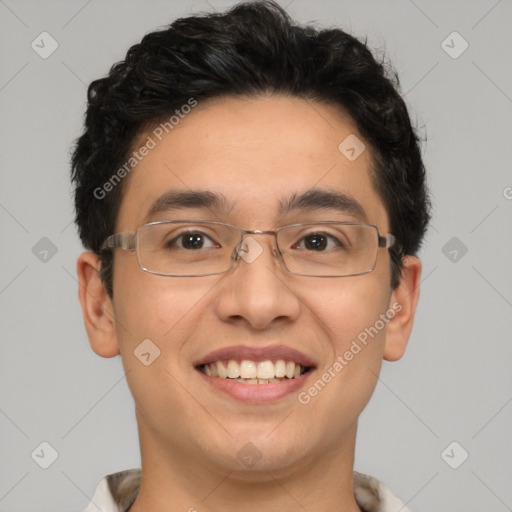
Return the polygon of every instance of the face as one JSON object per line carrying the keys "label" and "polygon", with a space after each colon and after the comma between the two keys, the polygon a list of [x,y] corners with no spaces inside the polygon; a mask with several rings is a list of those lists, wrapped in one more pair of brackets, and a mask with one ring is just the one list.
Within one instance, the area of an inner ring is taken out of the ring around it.
{"label": "face", "polygon": [[[257,468],[284,472],[299,463],[345,452],[353,444],[358,417],[374,390],[382,359],[386,357],[387,335],[400,320],[386,316],[396,298],[390,287],[389,253],[380,247],[375,268],[368,274],[350,277],[324,278],[295,275],[287,272],[275,250],[275,239],[269,235],[250,235],[262,252],[254,260],[239,258],[231,270],[223,274],[200,277],[164,277],[139,270],[135,252],[116,250],[114,260],[114,298],[105,302],[116,322],[111,335],[91,336],[91,343],[98,353],[110,356],[120,353],[135,402],[143,455],[152,451],[201,459],[201,465],[238,471],[244,468],[242,457],[247,451],[260,458]],[[276,97],[214,100],[198,106],[156,144],[127,177],[115,232],[132,232],[147,222],[181,219],[217,220],[250,230],[273,230],[289,224],[318,221],[363,222],[376,225],[382,236],[389,232],[389,218],[369,176],[372,163],[369,145],[356,160],[349,160],[337,147],[351,133],[362,139],[350,118],[337,108],[296,98]],[[245,384],[204,374],[198,362],[224,360],[272,361],[301,362],[310,369],[299,378],[264,384]],[[147,217],[157,199],[169,192],[207,191],[224,196],[227,204],[160,209]],[[307,209],[294,208],[283,214],[278,205],[313,190],[342,194],[360,206],[359,210],[316,204]],[[159,354],[147,367],[134,354],[145,339],[152,359],[158,346]],[[372,327],[372,334],[363,345],[361,333]],[[402,351],[408,336],[401,333],[398,352]],[[142,134],[135,147],[146,141],[152,130]]]}

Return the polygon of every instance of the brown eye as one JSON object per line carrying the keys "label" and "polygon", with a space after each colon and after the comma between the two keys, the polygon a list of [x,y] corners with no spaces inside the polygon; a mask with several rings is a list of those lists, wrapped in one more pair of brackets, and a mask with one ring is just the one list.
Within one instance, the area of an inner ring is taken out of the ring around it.
{"label": "brown eye", "polygon": [[191,249],[198,249],[202,248],[204,244],[204,239],[202,234],[196,233],[192,233],[183,235],[182,236],[182,244],[184,248]]}
{"label": "brown eye", "polygon": [[316,234],[305,237],[305,246],[307,249],[318,250],[324,250],[327,245],[327,237],[323,235]]}
{"label": "brown eye", "polygon": [[294,245],[293,249],[305,249],[309,251],[322,252],[330,249],[337,248],[343,248],[344,244],[340,240],[334,236],[326,233],[312,233],[303,237],[298,243]]}
{"label": "brown eye", "polygon": [[170,240],[165,244],[166,248],[172,249],[173,248],[192,250],[197,250],[205,248],[218,247],[220,246],[213,242],[211,238],[205,234],[201,232],[182,232],[177,236]]}

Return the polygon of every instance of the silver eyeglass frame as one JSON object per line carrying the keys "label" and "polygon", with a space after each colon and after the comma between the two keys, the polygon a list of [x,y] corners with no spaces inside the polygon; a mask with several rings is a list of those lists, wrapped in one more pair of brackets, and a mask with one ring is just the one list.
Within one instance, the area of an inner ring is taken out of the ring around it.
{"label": "silver eyeglass frame", "polygon": [[[378,227],[372,224],[355,222],[323,221],[299,223],[283,226],[275,230],[249,230],[218,221],[214,221],[195,219],[181,219],[183,220],[160,221],[149,223],[139,227],[135,232],[113,234],[106,238],[100,247],[100,251],[119,249],[135,252],[137,248],[137,238],[139,230],[146,227],[156,225],[184,223],[192,224],[196,223],[222,225],[237,230],[240,234],[240,241],[234,249],[231,255],[231,265],[225,270],[219,272],[203,274],[172,274],[156,272],[143,267],[138,256],[138,264],[140,269],[145,272],[166,277],[199,277],[222,274],[227,272],[233,268],[234,263],[243,251],[242,248],[244,239],[246,235],[273,235],[277,252],[273,249],[272,253],[280,256],[281,263],[287,271],[295,275],[300,275],[310,277],[347,277],[367,274],[372,272],[376,265],[378,257],[378,248],[384,248],[389,249],[395,246],[397,241],[395,236],[390,233],[383,236],[379,233]],[[293,227],[313,225],[333,225],[331,224],[344,225],[366,226],[374,229],[376,233],[378,242],[377,251],[374,263],[370,269],[360,272],[350,274],[336,275],[324,275],[304,274],[291,271],[287,266],[278,244],[277,239],[277,233],[282,230]]]}

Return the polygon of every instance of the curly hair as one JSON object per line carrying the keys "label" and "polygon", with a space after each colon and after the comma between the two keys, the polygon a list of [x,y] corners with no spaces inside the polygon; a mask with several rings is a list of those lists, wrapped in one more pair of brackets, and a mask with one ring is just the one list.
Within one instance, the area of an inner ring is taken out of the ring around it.
{"label": "curly hair", "polygon": [[71,175],[75,190],[76,223],[83,246],[101,256],[101,277],[112,298],[113,252],[100,250],[103,240],[113,233],[122,197],[123,182],[102,197],[93,192],[101,187],[126,160],[137,137],[149,126],[157,124],[171,115],[192,97],[199,101],[220,96],[254,96],[277,93],[340,106],[350,115],[362,136],[370,146],[373,159],[372,180],[389,216],[391,232],[397,237],[398,247],[391,250],[391,288],[397,288],[403,266],[403,255],[415,255],[420,247],[430,219],[430,204],[419,140],[399,91],[399,79],[393,68],[382,59],[378,61],[365,43],[337,28],[319,30],[310,25],[298,26],[283,9],[271,0],[239,3],[226,12],[180,18],[167,27],[147,34],[129,49],[124,60],[113,65],[106,77],[93,81],[88,88],[88,101],[83,133],[74,143]]}

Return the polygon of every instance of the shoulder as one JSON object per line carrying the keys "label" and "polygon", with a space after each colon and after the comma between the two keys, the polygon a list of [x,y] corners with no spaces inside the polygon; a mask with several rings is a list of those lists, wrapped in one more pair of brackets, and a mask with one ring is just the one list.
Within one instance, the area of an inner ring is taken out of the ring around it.
{"label": "shoulder", "polygon": [[100,510],[103,512],[126,512],[135,500],[139,491],[141,480],[141,469],[130,469],[123,471],[114,473],[106,476],[99,482],[92,500],[84,512],[96,512]]}
{"label": "shoulder", "polygon": [[371,476],[360,473],[354,471],[353,475],[354,487],[354,492],[358,505],[363,508],[364,512],[391,512],[397,510],[404,512],[409,512],[401,500],[394,496],[390,489],[382,482]]}

